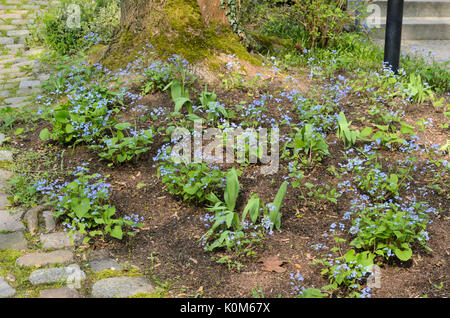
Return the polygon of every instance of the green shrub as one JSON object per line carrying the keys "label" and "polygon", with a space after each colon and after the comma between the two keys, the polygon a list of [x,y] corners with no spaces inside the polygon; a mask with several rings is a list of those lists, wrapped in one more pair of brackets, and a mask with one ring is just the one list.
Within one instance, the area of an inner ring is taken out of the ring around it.
{"label": "green shrub", "polygon": [[317,47],[322,48],[329,46],[336,36],[342,32],[345,25],[351,24],[353,19],[349,13],[345,11],[346,4],[346,0],[307,0],[299,1],[297,0],[295,6],[298,16],[296,20],[299,24],[303,25],[306,31],[307,38],[304,39],[304,45],[313,48]]}
{"label": "green shrub", "polygon": [[[120,17],[120,0],[114,0],[106,1],[104,0],[63,0],[59,6],[53,7],[42,16],[42,22],[36,30],[35,37],[56,51],[61,54],[72,54],[86,49],[100,42],[108,42],[111,38],[115,29],[118,25]],[[71,27],[68,21],[73,21],[73,12],[69,9],[71,5],[78,5],[80,9],[80,26]]]}

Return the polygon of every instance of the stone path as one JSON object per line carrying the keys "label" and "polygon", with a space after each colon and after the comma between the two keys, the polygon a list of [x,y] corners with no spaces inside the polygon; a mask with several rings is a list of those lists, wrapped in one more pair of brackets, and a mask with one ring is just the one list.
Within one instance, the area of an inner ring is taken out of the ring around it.
{"label": "stone path", "polygon": [[[126,267],[112,258],[104,251],[98,251],[90,256],[88,260],[77,260],[76,253],[76,248],[82,241],[82,236],[68,237],[66,233],[55,231],[55,226],[48,227],[48,223],[56,224],[52,214],[43,206],[34,207],[27,211],[10,209],[4,185],[0,189],[0,252],[10,250],[20,250],[23,254],[16,259],[15,266],[32,269],[28,279],[32,286],[38,287],[44,286],[39,292],[39,298],[69,298],[90,297],[108,298],[115,297],[128,297],[143,293],[152,295],[156,290],[154,286],[144,275],[134,272],[132,276],[127,276],[121,271]],[[12,284],[4,277],[0,277],[0,298],[16,296],[16,291]],[[87,295],[77,290],[86,289],[84,282],[87,278],[86,269],[91,274],[91,292]],[[7,180],[12,176],[10,172],[0,168],[0,184],[6,184]],[[109,276],[116,271],[118,277],[109,277],[97,280],[95,274],[101,274],[106,271]],[[39,241],[39,249],[31,247]],[[52,284],[59,288],[46,288]],[[32,244],[25,237],[31,237]],[[2,263],[0,258],[0,272],[1,274]],[[61,283],[66,286],[60,287]]]}
{"label": "stone path", "polygon": [[[98,251],[88,259],[80,259],[77,248],[83,237],[69,238],[65,232],[56,232],[57,226],[52,214],[45,206],[34,207],[26,211],[17,208],[11,211],[6,190],[7,181],[12,177],[11,172],[0,168],[0,253],[20,251],[20,255],[15,261],[15,269],[24,269],[29,275],[24,279],[40,292],[37,297],[44,298],[112,297],[127,297],[142,293],[155,293],[154,285],[142,274],[134,270],[132,276],[122,269],[126,267],[120,264],[104,252]],[[36,94],[40,92],[41,83],[48,79],[48,75],[38,74],[39,68],[36,58],[44,50],[40,48],[29,48],[27,42],[27,37],[36,16],[48,8],[49,2],[53,4],[58,1],[10,0],[1,0],[0,5],[0,107],[31,107]],[[22,288],[11,272],[4,268],[0,256],[0,298],[9,297],[24,297],[18,294]],[[13,152],[0,149],[0,162],[3,165],[14,161]],[[7,136],[0,132],[0,147]]]}
{"label": "stone path", "polygon": [[29,27],[34,23],[34,18],[48,8],[49,1],[40,1],[30,0],[26,1],[18,0],[5,0],[0,2],[0,108],[8,106],[13,107],[21,107],[31,105],[35,96],[39,93],[42,81],[48,80],[48,75],[38,73],[39,66],[36,60],[36,56],[43,52],[43,48],[30,48],[27,43],[27,37],[30,33]]}

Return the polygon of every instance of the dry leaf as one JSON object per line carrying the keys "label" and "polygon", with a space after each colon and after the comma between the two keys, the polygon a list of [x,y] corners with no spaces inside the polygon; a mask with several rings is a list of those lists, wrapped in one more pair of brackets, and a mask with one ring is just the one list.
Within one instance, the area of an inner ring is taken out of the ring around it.
{"label": "dry leaf", "polygon": [[286,269],[281,267],[285,262],[285,261],[279,259],[278,256],[272,256],[270,257],[261,258],[257,261],[263,263],[261,270],[266,271],[273,272],[282,273],[286,271]]}
{"label": "dry leaf", "polygon": [[297,269],[301,269],[301,266],[299,264],[295,264],[295,266]]}

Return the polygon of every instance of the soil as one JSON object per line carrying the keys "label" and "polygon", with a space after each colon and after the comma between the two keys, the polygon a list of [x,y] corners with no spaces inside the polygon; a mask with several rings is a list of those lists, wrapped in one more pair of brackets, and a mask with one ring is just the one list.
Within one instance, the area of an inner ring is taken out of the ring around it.
{"label": "soil", "polygon": [[[352,198],[346,193],[337,204],[321,202],[314,206],[298,198],[300,190],[289,187],[282,208],[282,228],[271,236],[267,235],[260,246],[255,246],[256,257],[238,259],[243,265],[242,270],[229,269],[223,264],[219,264],[213,257],[227,252],[221,251],[213,254],[204,252],[200,246],[199,239],[207,230],[200,219],[206,212],[204,207],[190,205],[164,191],[165,187],[156,176],[153,158],[163,143],[161,136],[157,136],[150,152],[143,155],[138,161],[109,168],[106,163],[99,160],[97,154],[83,146],[76,147],[74,153],[68,150],[64,154],[64,169],[68,170],[84,162],[90,162],[90,171],[110,176],[109,181],[113,187],[112,205],[116,206],[119,216],[138,214],[145,217],[145,226],[132,237],[126,237],[121,241],[110,238],[98,239],[92,243],[91,249],[105,249],[113,256],[146,270],[162,283],[169,282],[169,297],[188,297],[201,294],[205,297],[252,297],[252,290],[261,286],[265,297],[294,297],[289,273],[300,273],[305,279],[303,287],[321,287],[328,283],[320,273],[320,268],[311,263],[321,255],[310,246],[319,243],[331,245],[322,234],[329,232],[330,224],[341,219]],[[441,209],[442,213],[434,219],[429,228],[431,254],[417,247],[410,262],[381,265],[382,288],[373,290],[371,297],[448,297],[450,290],[449,278],[450,226],[448,215],[449,203],[445,196],[434,195],[427,198],[432,207]],[[260,167],[253,165],[247,167],[239,179],[243,190],[240,194],[238,210],[255,192],[266,202],[273,199],[286,173],[287,162],[282,162],[278,174],[267,176],[252,173]],[[338,181],[325,168],[343,161],[342,154],[345,150],[341,142],[333,143],[336,137],[331,134],[328,139],[331,156],[305,174],[305,182],[321,183],[335,186]],[[448,130],[438,129],[443,117],[429,103],[407,109],[406,120],[411,123],[421,117],[434,117],[435,123],[427,134],[427,138],[442,144],[448,136]],[[217,99],[229,105],[239,104],[241,100],[248,101],[252,99],[248,92],[235,90],[228,92],[216,86]],[[30,133],[25,139],[15,141],[24,145],[21,149],[29,151],[42,151],[44,144],[39,139],[39,129]],[[286,272],[280,273],[263,271],[259,259],[274,256],[285,262],[282,267]],[[150,108],[173,105],[167,94],[157,93],[146,97],[141,102]],[[280,116],[292,106],[288,103],[282,104],[286,109],[278,110],[278,105],[268,103],[267,108],[271,116],[281,121]],[[275,82],[267,86],[267,92],[276,94],[282,90],[282,82]],[[418,182],[425,185],[432,174],[418,174],[411,176]],[[168,121],[150,121],[144,124],[162,128]],[[203,89],[199,84],[194,84],[193,95]],[[303,80],[302,89],[307,92],[310,81]],[[37,125],[43,129],[46,124],[43,120]],[[137,187],[141,182],[149,185],[141,188]],[[386,151],[385,155],[388,159],[393,154]],[[442,281],[443,287],[437,288]]]}

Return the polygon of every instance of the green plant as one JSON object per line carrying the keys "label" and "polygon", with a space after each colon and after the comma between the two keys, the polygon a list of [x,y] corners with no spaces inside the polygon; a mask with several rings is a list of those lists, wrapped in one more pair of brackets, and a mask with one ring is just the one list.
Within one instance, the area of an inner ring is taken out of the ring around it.
{"label": "green plant", "polygon": [[[116,163],[122,163],[139,157],[139,155],[149,150],[149,146],[153,141],[153,137],[154,133],[152,128],[145,130],[135,131],[129,127],[133,126],[129,123],[119,123],[114,126],[112,138],[108,137],[103,138],[100,145],[92,145],[88,148],[95,149],[99,149],[104,150],[98,154],[103,159]],[[125,134],[132,135],[127,137],[126,138]]]}
{"label": "green plant", "polygon": [[172,99],[175,104],[174,111],[173,115],[179,115],[182,108],[186,105],[189,114],[192,115],[193,113],[193,103],[189,96],[189,91],[186,87],[187,83],[187,78],[188,74],[185,68],[181,68],[181,75],[182,79],[180,80],[176,78],[172,79],[169,84],[166,85],[163,89],[163,92],[170,88],[171,90],[171,95]]}
{"label": "green plant", "polygon": [[142,94],[145,95],[152,92],[156,90],[163,90],[170,82],[172,78],[173,74],[173,67],[166,63],[162,63],[157,60],[144,69],[143,74],[145,77],[144,84],[142,88]]}
{"label": "green plant", "polygon": [[82,87],[78,88],[70,94],[68,100],[59,104],[47,113],[42,116],[49,120],[52,125],[52,133],[46,128],[41,131],[40,136],[42,140],[46,140],[50,138],[58,141],[63,144],[92,143],[100,139],[105,135],[105,131],[115,123],[114,115],[120,110],[116,105],[123,105],[123,95],[119,92],[113,92],[100,85],[94,85],[88,90]]}
{"label": "green plant", "polygon": [[295,6],[298,16],[299,17],[295,17],[297,22],[305,28],[307,36],[305,40],[305,44],[308,44],[313,50],[316,46],[322,48],[327,47],[343,29],[344,25],[349,24],[352,19],[351,15],[345,11],[346,1],[344,0],[333,1],[327,0],[295,0]]}
{"label": "green plant", "polygon": [[[100,0],[63,0],[60,5],[50,7],[50,9],[43,14],[40,22],[34,30],[34,40],[44,43],[62,55],[78,53],[101,41],[107,42],[111,39],[115,28],[119,25],[120,15],[119,0],[108,1]],[[79,12],[79,22],[78,19],[78,10]]]}
{"label": "green plant", "polygon": [[[214,223],[202,239],[206,250],[211,251],[217,248],[225,247],[229,250],[234,249],[248,251],[245,247],[260,240],[263,236],[260,227],[271,233],[274,228],[279,229],[281,226],[281,215],[280,211],[283,200],[287,190],[287,182],[282,184],[273,202],[265,205],[258,196],[254,195],[250,199],[244,209],[241,218],[235,210],[240,187],[238,179],[238,173],[233,167],[227,174],[227,181],[224,194],[224,201],[221,201],[217,196],[212,193],[208,196],[209,201],[214,205],[207,210],[216,214],[213,219]],[[245,221],[248,215],[251,222]],[[245,232],[249,230],[254,231],[249,234]],[[208,242],[212,237],[213,243]],[[256,224],[260,221],[260,225]]]}
{"label": "green plant", "polygon": [[286,144],[286,148],[293,149],[293,157],[297,157],[301,150],[307,157],[307,163],[310,164],[315,160],[321,160],[323,156],[329,155],[328,146],[326,141],[323,135],[311,124],[306,124],[300,130],[295,126],[296,133],[293,141]]}
{"label": "green plant", "polygon": [[[35,111],[31,110],[27,108],[13,108],[9,106],[0,108],[0,131],[5,132],[12,130],[19,125],[23,125],[28,128],[34,124],[37,119],[35,115]],[[8,140],[4,140],[5,143]]]}
{"label": "green plant", "polygon": [[224,118],[228,118],[229,116],[225,108],[225,106],[217,101],[217,95],[213,92],[208,92],[207,87],[206,85],[205,88],[201,95],[199,99],[201,104],[200,108],[206,111],[207,115],[207,120],[210,121],[216,121],[218,117],[218,116],[222,115]]}
{"label": "green plant", "polygon": [[80,233],[89,235],[84,238],[84,242],[88,242],[92,237],[108,235],[118,239],[122,239],[124,234],[124,225],[130,229],[126,234],[133,235],[132,229],[141,226],[141,218],[134,216],[122,218],[114,218],[117,209],[109,204],[110,191],[111,185],[105,182],[107,177],[103,178],[100,174],[85,175],[86,167],[80,166],[74,174],[75,178],[72,182],[59,183],[58,181],[48,183],[45,179],[35,184],[36,190],[45,195],[51,204],[55,205],[55,217],[64,218],[63,224],[66,230],[70,234]]}
{"label": "green plant", "polygon": [[349,297],[360,297],[362,296],[360,292],[362,288],[361,286],[373,263],[374,255],[367,251],[358,253],[351,249],[344,255],[331,260],[327,259],[321,259],[314,262],[314,264],[318,264],[324,267],[321,272],[321,274],[326,276],[330,281],[329,285],[322,287],[323,290],[335,290],[341,286],[345,287],[349,292]]}
{"label": "green plant", "polygon": [[189,163],[174,163],[170,157],[158,164],[158,176],[166,186],[165,190],[174,195],[181,196],[184,201],[202,203],[206,201],[209,193],[220,190],[223,186],[225,177],[221,169],[213,168],[204,163],[197,163],[193,162]]}
{"label": "green plant", "polygon": [[341,197],[342,193],[336,192],[336,188],[332,188],[326,184],[324,188],[320,187],[317,187],[310,183],[307,182],[303,184],[307,191],[306,196],[302,193],[299,198],[304,200],[311,199],[315,199],[315,201],[308,200],[307,202],[315,207],[318,204],[328,201],[334,204],[337,204],[337,200]]}
{"label": "green plant", "polygon": [[345,115],[342,111],[339,115],[337,137],[343,139],[345,147],[350,147],[355,144],[357,139],[359,138],[363,139],[372,133],[372,129],[369,127],[367,127],[360,132],[358,129],[354,130],[350,128],[352,121],[348,122]]}
{"label": "green plant", "polygon": [[298,298],[324,298],[328,297],[328,294],[324,293],[319,289],[315,288],[305,288],[295,297]]}
{"label": "green plant", "polygon": [[387,204],[381,203],[360,210],[357,217],[353,221],[350,233],[356,235],[351,244],[359,249],[361,248],[368,249],[377,255],[389,258],[394,255],[399,259],[403,261],[409,260],[412,255],[412,250],[410,244],[416,242],[423,246],[427,250],[432,251],[426,244],[428,237],[426,229],[429,218],[427,206],[424,202],[410,204],[406,203],[402,204],[392,203]]}
{"label": "green plant", "polygon": [[434,95],[431,87],[427,84],[422,82],[421,75],[412,73],[406,80],[402,82],[401,89],[402,94],[403,98],[409,97],[413,102],[418,103],[423,103],[427,98],[433,99]]}
{"label": "green plant", "polygon": [[414,55],[402,55],[401,60],[401,64],[404,69],[406,74],[416,74],[421,77],[422,81],[426,81],[429,85],[433,91],[439,94],[443,94],[449,91],[450,87],[449,74],[448,69],[449,61],[439,62],[433,59],[432,58],[431,63],[429,56],[424,58],[423,54],[418,54]]}
{"label": "green plant", "polygon": [[11,180],[8,181],[8,191],[11,195],[10,200],[14,207],[15,206],[30,207],[39,204],[41,200],[40,196],[33,185],[38,181],[44,179],[51,180],[63,173],[61,158],[61,151],[51,146],[45,146],[41,152],[29,151],[23,151],[19,152],[13,164],[10,168],[14,174]]}

